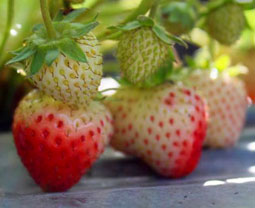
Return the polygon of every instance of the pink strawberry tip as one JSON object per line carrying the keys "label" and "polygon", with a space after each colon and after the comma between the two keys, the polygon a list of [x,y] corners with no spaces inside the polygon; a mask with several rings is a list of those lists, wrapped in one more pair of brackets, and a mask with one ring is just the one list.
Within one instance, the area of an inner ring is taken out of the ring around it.
{"label": "pink strawberry tip", "polygon": [[42,24],[38,24],[33,27],[33,33],[30,37],[26,39],[24,46],[11,53],[15,56],[5,64],[9,65],[27,60],[31,60],[31,63],[27,72],[26,72],[28,76],[32,76],[39,72],[43,65],[51,66],[52,64],[59,56],[61,54],[73,60],[80,62],[87,63],[87,59],[86,55],[82,50],[75,40],[81,38],[87,34],[96,27],[100,24],[96,21],[97,16],[92,20],[86,24],[80,23],[73,23],[71,22],[88,10],[84,8],[80,9],[74,10],[65,17],[61,11],[55,18],[52,23],[53,26],[56,33],[56,38],[48,38],[46,27]]}

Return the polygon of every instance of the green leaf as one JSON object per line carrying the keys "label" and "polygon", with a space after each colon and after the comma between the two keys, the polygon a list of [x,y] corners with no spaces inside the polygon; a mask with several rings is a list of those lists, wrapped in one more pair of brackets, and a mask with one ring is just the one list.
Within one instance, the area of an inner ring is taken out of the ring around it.
{"label": "green leaf", "polygon": [[97,22],[92,22],[87,24],[86,25],[78,23],[74,23],[71,25],[71,29],[68,31],[66,32],[68,33],[72,33],[70,34],[72,38],[78,38],[85,35],[91,31],[92,30],[100,24]]}
{"label": "green leaf", "polygon": [[81,9],[77,9],[68,14],[68,15],[64,17],[63,21],[67,22],[71,22],[84,13],[87,12],[88,9],[86,8],[79,8]]}
{"label": "green leaf", "polygon": [[45,53],[45,51],[39,48],[38,49],[37,51],[34,55],[30,68],[30,74],[31,76],[35,74],[40,70],[44,63]]}
{"label": "green leaf", "polygon": [[56,59],[59,55],[59,50],[57,48],[53,48],[53,49],[47,51],[45,58],[45,63],[49,66],[53,65],[52,64]]}
{"label": "green leaf", "polygon": [[159,39],[160,39],[164,42],[171,45],[174,43],[168,36],[166,33],[166,32],[163,28],[158,25],[154,25],[152,28],[153,31]]}
{"label": "green leaf", "polygon": [[134,21],[127,23],[127,24],[114,27],[109,28],[112,29],[119,29],[124,31],[128,31],[136,29],[141,27],[142,26],[140,22],[138,20],[134,20]]}
{"label": "green leaf", "polygon": [[28,58],[33,55],[36,51],[36,50],[28,46],[24,48],[22,48],[24,49],[18,52],[17,51],[17,55],[6,63],[6,65],[21,61],[22,61]]}
{"label": "green leaf", "polygon": [[76,61],[87,63],[87,59],[84,53],[80,47],[74,40],[68,38],[64,38],[66,39],[61,40],[58,45],[61,52],[63,53],[70,58]]}
{"label": "green leaf", "polygon": [[154,26],[154,22],[153,19],[150,18],[145,16],[140,16],[137,18],[141,25],[144,26],[150,27]]}

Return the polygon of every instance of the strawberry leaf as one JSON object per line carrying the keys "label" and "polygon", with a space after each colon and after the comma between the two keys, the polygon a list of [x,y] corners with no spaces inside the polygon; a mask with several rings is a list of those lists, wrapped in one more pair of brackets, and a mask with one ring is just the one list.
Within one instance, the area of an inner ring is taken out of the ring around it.
{"label": "strawberry leaf", "polygon": [[45,51],[41,49],[38,48],[36,53],[34,54],[32,62],[30,68],[30,74],[31,76],[35,74],[40,70],[44,63],[45,53]]}
{"label": "strawberry leaf", "polygon": [[80,47],[74,40],[68,38],[64,38],[66,39],[61,40],[58,44],[60,51],[67,56],[72,59],[76,61],[87,63],[87,59],[84,53]]}
{"label": "strawberry leaf", "polygon": [[153,31],[159,39],[160,39],[164,42],[171,45],[174,43],[168,36],[163,28],[158,25],[154,25],[152,28]]}
{"label": "strawberry leaf", "polygon": [[97,22],[93,22],[86,24],[86,25],[78,23],[73,23],[71,28],[71,32],[70,36],[73,38],[78,38],[85,35],[91,31],[92,30],[100,24]]}
{"label": "strawberry leaf", "polygon": [[49,66],[51,66],[54,61],[56,60],[59,55],[59,50],[57,48],[53,48],[53,49],[47,51],[45,58],[45,63]]}
{"label": "strawberry leaf", "polygon": [[16,56],[7,62],[6,65],[7,65],[17,62],[22,61],[28,58],[33,55],[36,51],[36,50],[28,46],[24,48],[20,51],[16,52]]}
{"label": "strawberry leaf", "polygon": [[124,25],[109,27],[109,29],[117,29],[125,31],[128,31],[136,29],[141,27],[142,26],[140,22],[141,21],[135,20],[133,21],[128,23]]}
{"label": "strawberry leaf", "polygon": [[63,18],[63,21],[67,22],[71,22],[73,21],[84,13],[87,12],[88,9],[86,8],[79,8],[81,9],[77,9],[73,11]]}

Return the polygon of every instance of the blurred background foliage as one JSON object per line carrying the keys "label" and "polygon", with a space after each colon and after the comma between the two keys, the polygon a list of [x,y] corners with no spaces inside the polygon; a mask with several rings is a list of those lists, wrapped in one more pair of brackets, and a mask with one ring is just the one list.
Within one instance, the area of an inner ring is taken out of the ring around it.
{"label": "blurred background foliage", "polygon": [[[5,65],[6,61],[10,58],[11,54],[9,52],[21,46],[24,39],[31,34],[31,30],[34,24],[42,22],[39,5],[39,1],[35,0],[14,0],[14,6],[13,21],[11,26],[10,35],[3,50],[0,54],[0,130],[6,130],[10,128],[13,112],[18,102],[23,95],[32,88],[28,81],[24,79],[21,75],[14,70],[10,70]],[[248,73],[240,76],[246,83],[250,95],[255,101],[255,14],[255,10],[247,10],[245,13],[249,27],[243,31],[241,38],[235,45],[228,47],[215,43],[215,58],[222,56],[224,54],[228,55],[232,64],[243,64],[248,67]],[[100,38],[105,32],[108,27],[120,23],[137,8],[141,0],[87,0],[82,4],[74,5],[73,8],[85,7],[90,9],[76,21],[87,21],[91,19],[99,13],[98,20],[101,24],[95,29],[94,33]],[[205,31],[195,26],[188,35],[182,37],[189,43],[190,47],[186,49],[180,46],[176,46],[181,58],[184,58],[186,54],[193,55],[198,48],[205,49],[210,43],[210,39]],[[114,57],[115,51],[116,41],[105,40],[101,42],[105,60],[104,65],[104,69],[105,75],[112,75],[118,73],[118,63]],[[0,44],[2,41],[6,25],[7,11],[7,6],[8,0],[0,0]],[[62,0],[49,0],[51,15],[54,16],[59,9],[63,7]],[[207,1],[202,1],[201,6]]]}

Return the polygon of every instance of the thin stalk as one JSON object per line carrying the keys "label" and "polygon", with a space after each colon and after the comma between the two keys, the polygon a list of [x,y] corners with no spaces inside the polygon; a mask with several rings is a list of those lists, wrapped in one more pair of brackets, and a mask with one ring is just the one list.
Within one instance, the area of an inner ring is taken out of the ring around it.
{"label": "thin stalk", "polygon": [[14,8],[14,0],[10,0],[8,1],[7,10],[7,20],[5,29],[2,42],[0,46],[0,57],[1,55],[2,53],[3,55],[3,51],[5,47],[10,34],[10,30],[12,25],[13,20]]}
{"label": "thin stalk", "polygon": [[48,1],[46,0],[40,0],[41,12],[43,19],[47,32],[49,38],[52,39],[56,38],[56,33],[52,23],[49,10],[48,5]]}
{"label": "thin stalk", "polygon": [[152,7],[151,8],[149,15],[149,17],[154,18],[157,12],[157,11],[160,1],[155,1]]}

